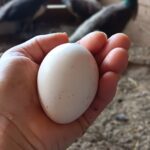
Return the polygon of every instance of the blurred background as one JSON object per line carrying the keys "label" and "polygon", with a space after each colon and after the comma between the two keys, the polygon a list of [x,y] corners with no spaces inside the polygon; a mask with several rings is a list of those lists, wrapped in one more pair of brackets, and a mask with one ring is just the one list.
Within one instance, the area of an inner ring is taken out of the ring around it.
{"label": "blurred background", "polygon": [[0,0],[0,52],[1,54],[9,48],[15,45],[23,42],[37,35],[58,32],[67,32],[71,42],[75,42],[80,38],[90,32],[97,30],[106,32],[108,36],[110,36],[115,33],[122,32],[126,33],[130,37],[132,44],[129,53],[129,63],[127,71],[123,75],[119,83],[117,93],[113,101],[98,118],[85,134],[84,136],[73,143],[67,150],[150,150],[150,24],[150,0]]}

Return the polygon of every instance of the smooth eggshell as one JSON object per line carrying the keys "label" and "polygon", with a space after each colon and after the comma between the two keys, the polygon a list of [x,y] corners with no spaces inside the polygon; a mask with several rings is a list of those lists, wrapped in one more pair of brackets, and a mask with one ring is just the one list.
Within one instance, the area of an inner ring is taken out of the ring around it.
{"label": "smooth eggshell", "polygon": [[49,117],[49,118],[58,123],[63,123],[61,124],[69,123],[75,120],[81,116],[87,109],[91,103],[95,96],[97,90],[98,84],[98,80],[99,76],[97,64],[94,58],[90,52],[85,48],[78,44],[72,43],[68,43],[59,46],[50,51],[44,59],[39,68],[37,83],[38,83],[38,90],[40,98],[41,104],[45,112]]}

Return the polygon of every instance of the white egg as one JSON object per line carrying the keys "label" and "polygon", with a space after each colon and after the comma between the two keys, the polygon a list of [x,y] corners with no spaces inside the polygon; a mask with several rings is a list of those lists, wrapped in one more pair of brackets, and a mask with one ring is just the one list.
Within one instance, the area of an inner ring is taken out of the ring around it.
{"label": "white egg", "polygon": [[38,90],[41,103],[43,109],[50,119],[58,123],[63,123],[61,124],[69,123],[75,120],[81,116],[85,112],[92,102],[94,98],[97,91],[99,75],[97,64],[94,58],[90,52],[85,48],[78,44],[72,43],[68,43],[59,46],[50,51],[44,59],[39,69],[37,81],[38,85]]}

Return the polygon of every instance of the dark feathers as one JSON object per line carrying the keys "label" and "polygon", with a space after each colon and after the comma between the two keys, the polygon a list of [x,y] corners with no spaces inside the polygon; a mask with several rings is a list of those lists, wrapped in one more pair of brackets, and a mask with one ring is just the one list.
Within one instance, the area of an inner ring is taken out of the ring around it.
{"label": "dark feathers", "polygon": [[28,19],[33,17],[40,8],[41,6],[46,0],[12,0],[8,2],[4,5],[5,6],[0,7],[0,21],[20,21]]}
{"label": "dark feathers", "polygon": [[102,7],[100,2],[96,0],[62,0],[63,3],[66,4],[66,5],[68,8],[73,14],[74,15],[81,18],[85,19],[89,17],[101,9]]}
{"label": "dark feathers", "polygon": [[29,28],[31,24],[34,19],[35,16],[39,11],[41,7],[46,1],[47,0],[13,0],[9,1],[2,6],[0,8],[0,35],[9,34],[13,34],[24,31]]}
{"label": "dark feathers", "polygon": [[100,11],[93,15],[87,20],[80,25],[70,38],[70,41],[74,42],[78,40],[87,34],[93,31],[97,30],[105,32],[108,36],[110,36],[116,33],[121,32],[122,32],[125,27],[130,19],[137,14],[137,11],[134,10],[137,10],[137,4],[133,6],[127,6],[125,2],[121,2],[121,3],[110,5],[105,7]]}

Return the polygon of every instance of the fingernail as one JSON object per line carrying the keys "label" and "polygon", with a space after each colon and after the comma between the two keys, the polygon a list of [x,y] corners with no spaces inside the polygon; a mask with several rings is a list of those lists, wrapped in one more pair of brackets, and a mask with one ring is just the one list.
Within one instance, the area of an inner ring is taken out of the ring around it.
{"label": "fingernail", "polygon": [[106,33],[101,31],[93,31],[95,32],[91,32],[94,33],[103,34],[107,40],[108,37]]}

